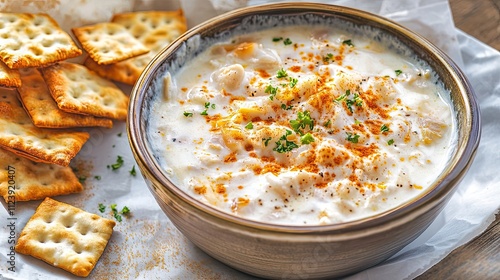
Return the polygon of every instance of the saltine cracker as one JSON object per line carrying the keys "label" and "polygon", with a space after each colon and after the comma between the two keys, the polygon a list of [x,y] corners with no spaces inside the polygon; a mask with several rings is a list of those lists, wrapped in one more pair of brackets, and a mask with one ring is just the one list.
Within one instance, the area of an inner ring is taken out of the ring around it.
{"label": "saltine cracker", "polygon": [[72,31],[82,46],[87,52],[92,59],[101,65],[105,65],[117,62],[149,52],[149,49],[146,47],[138,40],[123,26],[119,24],[110,22],[105,22],[87,26],[73,28]]}
{"label": "saltine cracker", "polygon": [[[49,197],[81,192],[84,188],[70,167],[65,167],[53,164],[39,163],[32,161],[0,148],[0,195],[4,197],[5,201],[9,201],[9,196],[14,197],[16,201],[23,201],[40,200]],[[11,174],[18,174],[21,176],[15,176],[15,184],[9,184]],[[16,173],[9,173],[8,170],[12,170]]]}
{"label": "saltine cracker", "polygon": [[17,242],[15,249],[18,253],[29,255],[42,260],[53,266],[61,268],[75,275],[83,277],[88,276],[95,266],[104,251],[111,236],[115,225],[114,221],[99,216],[85,211],[65,203],[60,202],[50,198],[46,198],[38,207],[33,215],[23,229]]}
{"label": "saltine cracker", "polygon": [[112,82],[99,76],[94,72],[82,65],[66,62],[60,62],[49,67],[40,69],[51,93],[59,108],[67,112],[90,115],[120,120],[126,120],[129,98]]}
{"label": "saltine cracker", "polygon": [[100,118],[87,115],[69,113],[59,109],[56,103],[52,97],[46,84],[44,79],[37,69],[31,68],[20,69],[22,84],[18,89],[20,99],[26,111],[32,120],[35,126],[39,127],[54,128],[88,127],[93,126],[98,126],[111,128],[113,124],[112,120],[104,118]]}
{"label": "saltine cracker", "polygon": [[135,83],[146,66],[158,52],[187,30],[186,20],[181,9],[176,11],[144,11],[119,14],[114,15],[111,21],[124,26],[137,39],[150,49],[149,53],[125,60],[114,64],[106,65],[100,65],[88,57],[84,63],[88,68],[94,71],[103,77],[116,81],[131,85]]}
{"label": "saltine cracker", "polygon": [[78,48],[72,38],[60,28],[57,22],[47,14],[13,13],[0,13],[0,58],[9,68],[13,69],[29,67],[40,67],[48,65],[52,63],[81,55],[82,51]]}
{"label": "saltine cracker", "polygon": [[34,161],[50,163],[56,164],[64,166],[68,166],[71,160],[78,153],[89,137],[89,133],[76,131],[64,130],[54,130],[35,127],[18,99],[18,94],[15,90],[11,90],[4,88],[0,88],[0,147],[13,152],[18,155],[26,157]]}

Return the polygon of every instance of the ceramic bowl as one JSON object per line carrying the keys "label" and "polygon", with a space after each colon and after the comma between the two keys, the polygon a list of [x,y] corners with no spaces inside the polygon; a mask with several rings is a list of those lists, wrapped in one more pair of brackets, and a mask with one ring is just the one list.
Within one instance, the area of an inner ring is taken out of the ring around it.
{"label": "ceramic bowl", "polygon": [[[473,160],[480,138],[480,115],[473,91],[465,76],[450,58],[424,38],[393,22],[378,16],[354,9],[329,5],[306,3],[284,3],[250,7],[233,11],[206,21],[185,33],[163,50],[150,62],[133,89],[129,111],[128,129],[130,145],[136,160],[152,194],[173,224],[191,241],[205,252],[229,266],[252,275],[268,278],[302,279],[307,278],[331,278],[355,273],[384,261],[420,235],[431,223],[446,204]],[[186,62],[215,42],[232,34],[267,28],[276,24],[295,24],[297,17],[313,24],[320,22],[345,23],[356,30],[370,30],[405,46],[432,67],[450,93],[457,122],[458,135],[456,148],[442,173],[424,194],[397,208],[369,218],[346,223],[317,226],[286,226],[248,220],[223,212],[194,199],[176,186],[159,165],[159,155],[153,153],[148,135],[148,118],[154,97],[162,92],[162,80],[167,70],[173,73]]]}

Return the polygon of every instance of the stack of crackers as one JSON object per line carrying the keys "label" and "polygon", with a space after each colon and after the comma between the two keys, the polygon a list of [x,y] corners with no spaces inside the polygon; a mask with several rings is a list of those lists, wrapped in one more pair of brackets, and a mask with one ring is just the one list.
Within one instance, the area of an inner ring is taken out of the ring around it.
{"label": "stack of crackers", "polygon": [[[126,121],[129,98],[113,81],[134,85],[144,68],[154,55],[186,30],[184,14],[180,11],[153,11],[135,12],[115,15],[111,21],[71,29],[83,49],[47,14],[11,13],[0,13],[0,166],[0,192],[7,204],[31,200],[44,200],[23,230],[16,246],[16,251],[36,257],[79,276],[86,276],[91,272],[104,250],[113,230],[115,222],[54,200],[49,197],[81,192],[83,187],[69,165],[89,138],[89,133],[78,129],[93,126],[111,128],[114,121]],[[84,54],[88,56],[82,65],[67,60]],[[8,170],[16,170],[15,185],[9,183],[12,174]]]}

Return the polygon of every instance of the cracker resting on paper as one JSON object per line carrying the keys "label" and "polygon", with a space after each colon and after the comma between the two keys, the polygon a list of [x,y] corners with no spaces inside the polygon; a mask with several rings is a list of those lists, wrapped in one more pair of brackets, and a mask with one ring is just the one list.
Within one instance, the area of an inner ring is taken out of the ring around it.
{"label": "cracker resting on paper", "polygon": [[16,90],[11,90],[4,88],[0,88],[0,147],[37,162],[43,162],[56,164],[64,166],[68,166],[71,160],[80,150],[89,137],[89,133],[65,130],[55,130],[39,128],[33,125],[32,121],[26,113],[18,99]]}
{"label": "cracker resting on paper", "polygon": [[104,22],[82,27],[73,28],[72,31],[83,47],[94,61],[101,65],[105,65],[117,62],[149,52],[149,49],[146,47],[139,41],[122,25],[110,22]]}
{"label": "cracker resting on paper", "polygon": [[18,240],[15,250],[19,253],[29,255],[42,260],[53,266],[61,268],[75,275],[83,277],[88,276],[95,266],[103,252],[112,234],[116,222],[85,211],[65,203],[59,202],[50,198],[46,198],[38,207],[33,215],[23,229]]}
{"label": "cracker resting on paper", "polygon": [[132,85],[136,82],[145,67],[158,52],[187,30],[186,20],[181,9],[176,11],[148,11],[117,14],[112,18],[112,22],[125,26],[131,34],[151,50],[149,53],[125,60],[114,64],[106,65],[100,65],[88,57],[84,63],[88,68],[96,72],[101,76],[112,80]]}
{"label": "cracker resting on paper", "polygon": [[49,67],[40,69],[52,96],[60,109],[67,112],[90,115],[121,120],[126,120],[128,107],[129,98],[112,82],[101,77],[94,72],[82,65],[66,62],[61,62]]}
{"label": "cracker resting on paper", "polygon": [[82,51],[78,48],[70,36],[60,28],[56,21],[46,14],[14,13],[0,13],[0,59],[11,69],[30,67],[38,67],[45,66],[52,63],[81,55]]}
{"label": "cracker resting on paper", "polygon": [[[15,196],[15,201],[21,201],[40,200],[49,197],[81,192],[84,188],[70,167],[64,167],[58,165],[34,162],[23,157],[19,156],[0,148],[0,195],[2,195],[7,203],[9,196]],[[21,175],[15,177],[15,190],[9,189],[9,165],[16,173]]]}
{"label": "cracker resting on paper", "polygon": [[0,62],[0,86],[9,87],[20,87],[21,85],[21,80],[20,75],[18,70],[9,68],[2,62]]}
{"label": "cracker resting on paper", "polygon": [[96,126],[111,128],[113,124],[112,120],[104,118],[99,118],[87,115],[69,113],[59,109],[56,103],[52,97],[42,76],[39,71],[33,68],[27,68],[25,69],[20,69],[22,85],[18,90],[21,101],[28,114],[36,127],[55,128],[85,127]]}

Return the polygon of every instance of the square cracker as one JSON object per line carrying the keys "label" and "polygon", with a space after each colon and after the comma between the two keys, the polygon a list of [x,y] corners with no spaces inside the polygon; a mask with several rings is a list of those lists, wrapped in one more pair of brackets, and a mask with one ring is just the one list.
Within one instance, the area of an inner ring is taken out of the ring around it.
{"label": "square cracker", "polygon": [[17,87],[21,86],[21,80],[20,75],[18,70],[9,68],[2,62],[0,62],[0,86],[9,87]]}
{"label": "square cracker", "polygon": [[[4,197],[5,201],[9,201],[9,196],[14,197],[16,201],[23,201],[38,200],[53,196],[64,195],[83,191],[83,187],[73,172],[71,168],[52,164],[38,163],[16,155],[0,148],[0,195]],[[15,184],[8,184],[9,178],[9,170],[13,170],[17,174],[22,176],[15,176]],[[8,189],[10,185],[15,189]]]}
{"label": "square cracker", "polygon": [[146,47],[138,40],[122,25],[110,22],[105,22],[87,26],[74,28],[73,27],[72,31],[83,47],[88,53],[90,57],[100,65],[104,65],[114,63],[149,52],[149,49]]}
{"label": "square cracker", "polygon": [[82,51],[78,48],[70,36],[60,28],[56,21],[46,14],[14,13],[0,13],[0,58],[8,67],[12,69],[28,67],[39,67],[47,65],[57,61],[63,60],[81,55]]}
{"label": "square cracker", "polygon": [[60,62],[49,67],[40,69],[52,96],[60,109],[67,112],[84,114],[120,120],[126,120],[129,98],[112,82],[101,77],[94,72],[82,65],[66,62]]}
{"label": "square cracker", "polygon": [[126,27],[132,35],[150,49],[149,53],[125,60],[114,64],[106,65],[100,65],[88,57],[84,63],[88,68],[94,71],[103,77],[116,81],[132,85],[136,82],[138,78],[146,66],[158,52],[187,30],[186,20],[181,9],[176,11],[147,11],[126,13],[113,15],[112,22],[120,24]]}
{"label": "square cracker", "polygon": [[17,91],[4,88],[0,88],[0,147],[13,152],[18,155],[26,157],[34,161],[50,163],[66,166],[68,166],[71,160],[80,150],[89,137],[89,133],[65,130],[54,130],[35,127],[26,113],[18,99]]}
{"label": "square cracker", "polygon": [[52,97],[42,76],[35,68],[26,68],[20,69],[22,85],[18,90],[21,101],[28,114],[31,118],[35,126],[39,127],[54,128],[84,127],[97,126],[111,128],[113,124],[112,120],[104,118],[99,118],[87,115],[69,113],[59,109],[56,103]]}
{"label": "square cracker", "polygon": [[46,198],[38,207],[33,215],[23,229],[18,240],[15,250],[20,253],[33,256],[46,262],[49,264],[63,269],[78,276],[84,277],[88,276],[95,266],[103,252],[112,234],[116,222],[85,211],[65,203],[59,202],[50,198]]}

